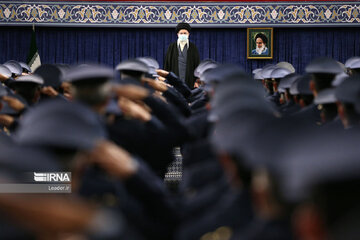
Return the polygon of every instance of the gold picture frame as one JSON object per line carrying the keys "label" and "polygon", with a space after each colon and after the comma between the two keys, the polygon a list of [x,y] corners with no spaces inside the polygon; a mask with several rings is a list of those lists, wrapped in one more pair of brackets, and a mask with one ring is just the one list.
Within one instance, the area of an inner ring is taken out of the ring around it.
{"label": "gold picture frame", "polygon": [[[247,59],[272,59],[273,57],[273,28],[247,28]],[[261,46],[258,49],[257,46]]]}

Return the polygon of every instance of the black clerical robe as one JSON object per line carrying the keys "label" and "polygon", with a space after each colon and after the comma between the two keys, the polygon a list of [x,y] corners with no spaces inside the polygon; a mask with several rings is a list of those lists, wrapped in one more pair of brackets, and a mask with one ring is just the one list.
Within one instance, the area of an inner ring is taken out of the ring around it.
{"label": "black clerical robe", "polygon": [[[195,68],[197,67],[200,61],[199,53],[197,48],[194,43],[189,42],[189,45],[187,51],[186,69],[185,80],[186,83],[189,88],[193,89],[194,87],[195,80],[194,73]],[[178,50],[177,41],[176,41],[172,43],[171,43],[168,48],[166,54],[164,65],[164,70],[168,71],[173,72],[178,76],[179,76],[179,65],[178,60],[179,54]]]}

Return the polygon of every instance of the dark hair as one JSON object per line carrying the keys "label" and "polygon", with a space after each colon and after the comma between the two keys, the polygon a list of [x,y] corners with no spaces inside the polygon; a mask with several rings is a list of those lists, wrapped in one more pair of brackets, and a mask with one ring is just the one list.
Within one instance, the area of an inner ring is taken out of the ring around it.
{"label": "dark hair", "polygon": [[307,106],[311,104],[313,102],[314,96],[310,94],[309,95],[307,94],[299,94],[298,97],[299,100],[302,99],[306,105]]}
{"label": "dark hair", "polygon": [[259,33],[255,35],[255,42],[257,38],[261,38],[264,44],[267,44],[268,39],[267,39],[266,35],[262,33]]}
{"label": "dark hair", "polygon": [[274,93],[273,88],[273,84],[271,80],[266,80],[265,83],[267,89],[271,95]]}
{"label": "dark hair", "polygon": [[246,188],[249,188],[251,184],[252,174],[252,173],[251,169],[246,166],[243,162],[243,158],[245,157],[238,156],[235,154],[231,154],[231,157],[236,167],[238,176],[239,177]]}
{"label": "dark hair", "polygon": [[335,74],[319,73],[315,73],[313,79],[315,84],[315,88],[318,92],[324,89],[331,88],[332,86],[332,81],[334,80],[335,76]]}
{"label": "dark hair", "polygon": [[334,103],[330,103],[326,104],[323,104],[322,112],[324,115],[326,121],[332,121],[338,114],[337,109],[337,105]]}

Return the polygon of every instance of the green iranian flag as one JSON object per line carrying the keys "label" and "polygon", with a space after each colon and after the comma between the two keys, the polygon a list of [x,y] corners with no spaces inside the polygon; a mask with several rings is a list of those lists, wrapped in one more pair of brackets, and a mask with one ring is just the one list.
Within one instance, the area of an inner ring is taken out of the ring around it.
{"label": "green iranian flag", "polygon": [[33,28],[31,40],[30,49],[27,60],[27,63],[33,72],[37,67],[39,67],[41,64],[40,57],[39,55],[37,46],[36,41],[35,27],[33,25]]}

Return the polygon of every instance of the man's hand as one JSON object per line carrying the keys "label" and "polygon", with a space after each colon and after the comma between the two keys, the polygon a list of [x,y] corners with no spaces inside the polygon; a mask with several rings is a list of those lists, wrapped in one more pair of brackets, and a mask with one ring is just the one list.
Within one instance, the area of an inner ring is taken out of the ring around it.
{"label": "man's hand", "polygon": [[47,87],[43,87],[41,90],[41,93],[47,95],[51,97],[55,97],[58,96],[59,93],[52,87],[50,86],[45,86]]}
{"label": "man's hand", "polygon": [[143,107],[141,105],[134,102],[126,98],[122,97],[118,99],[118,104],[122,112],[126,115],[144,122],[147,122],[151,120],[151,114]]}
{"label": "man's hand", "polygon": [[2,100],[8,104],[11,108],[18,112],[22,111],[25,107],[25,105],[19,100],[13,97],[8,96],[4,96],[3,98],[2,96]]}
{"label": "man's hand", "polygon": [[156,71],[159,76],[166,78],[169,74],[169,72],[161,69],[157,69]]}
{"label": "man's hand", "polygon": [[0,82],[2,82],[6,81],[9,77],[6,76],[2,74],[0,74]]}
{"label": "man's hand", "polygon": [[163,82],[167,79],[166,78],[159,76],[158,79],[159,80]]}
{"label": "man's hand", "polygon": [[120,97],[124,97],[133,100],[142,100],[147,97],[149,96],[149,91],[143,87],[132,85],[128,84],[130,85],[113,86],[113,91]]}
{"label": "man's hand", "polygon": [[63,88],[63,93],[64,97],[70,101],[72,101],[71,88],[71,84],[67,82],[63,82],[61,85],[62,90]]}
{"label": "man's hand", "polygon": [[165,83],[161,81],[157,81],[152,79],[147,78],[143,78],[142,81],[147,83],[149,85],[155,90],[158,91],[163,92],[167,91],[168,87]]}
{"label": "man's hand", "polygon": [[0,207],[1,211],[16,220],[17,224],[25,227],[37,233],[38,235],[42,236],[46,235],[51,238],[40,238],[43,239],[53,239],[57,234],[66,233],[80,233],[89,225],[91,220],[95,215],[96,208],[83,200],[70,196],[70,197],[58,194],[49,195],[45,194],[38,195],[34,194],[1,194],[0,199]]}
{"label": "man's hand", "polygon": [[6,127],[10,127],[13,123],[15,119],[11,116],[3,114],[1,114],[0,117],[0,124]]}
{"label": "man's hand", "polygon": [[157,91],[153,93],[153,97],[157,98],[161,100],[166,103],[167,103],[167,101],[165,97],[163,96],[162,95],[160,92]]}
{"label": "man's hand", "polygon": [[109,141],[104,140],[100,142],[96,146],[91,153],[92,162],[98,164],[102,168],[109,174],[116,177],[121,179],[125,179],[130,177],[136,173],[138,166],[135,161],[128,152],[120,147]]}

